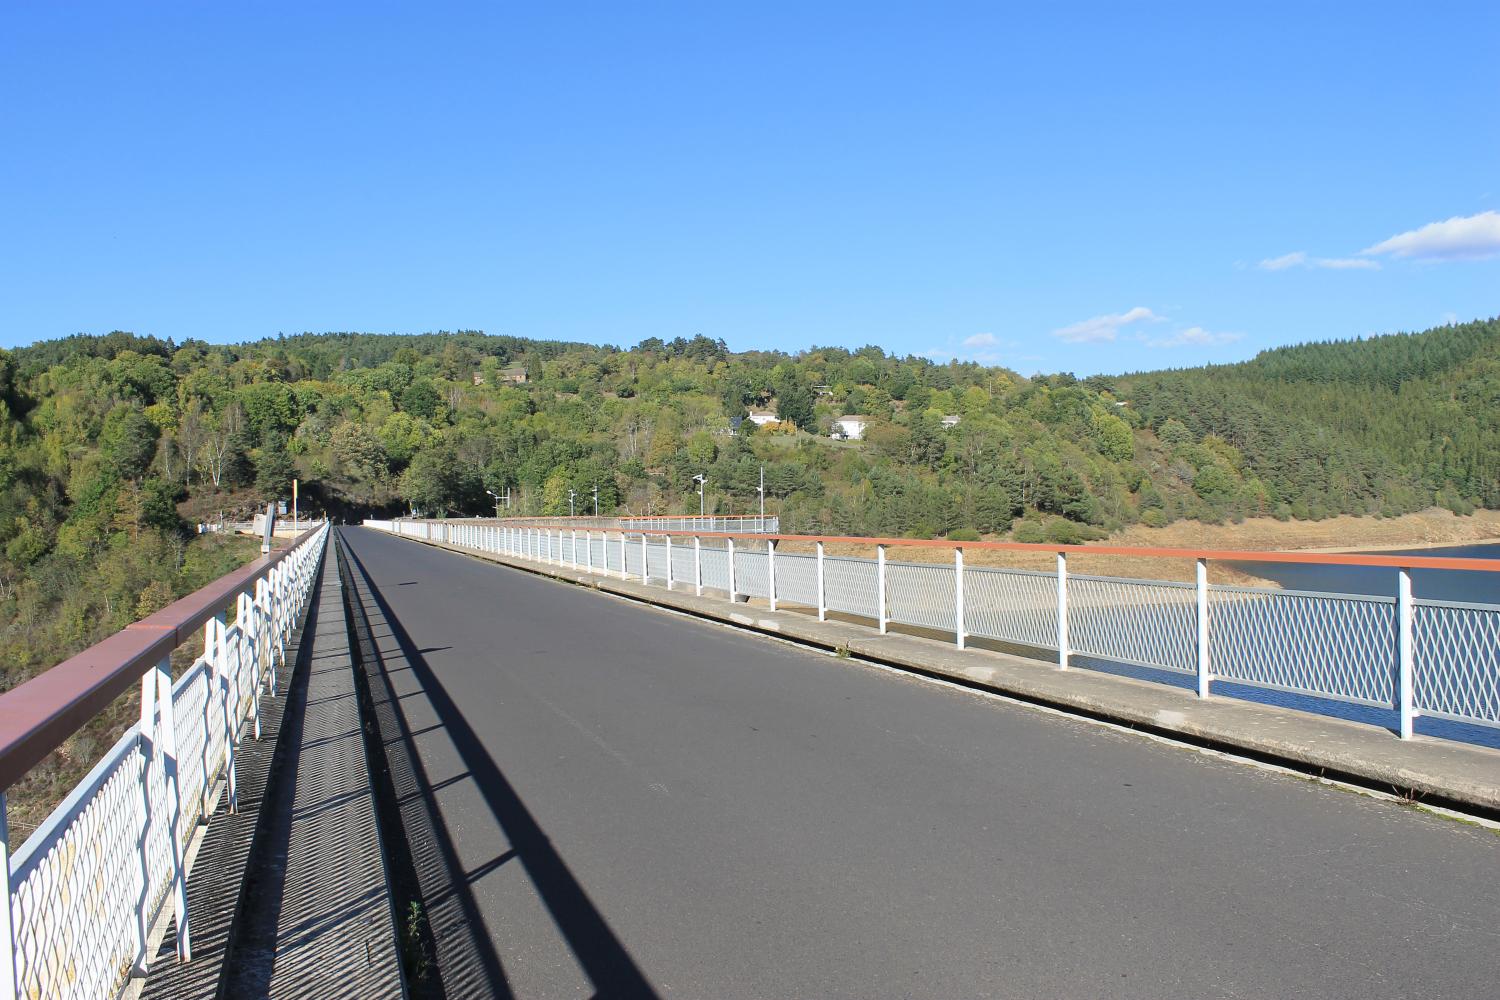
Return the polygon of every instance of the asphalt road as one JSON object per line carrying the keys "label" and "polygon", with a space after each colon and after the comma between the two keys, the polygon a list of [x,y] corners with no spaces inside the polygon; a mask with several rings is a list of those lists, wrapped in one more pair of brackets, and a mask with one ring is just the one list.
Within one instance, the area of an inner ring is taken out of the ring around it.
{"label": "asphalt road", "polygon": [[428,816],[410,820],[449,996],[904,997],[1496,997],[1500,981],[1500,835],[1403,807],[750,636],[371,531],[349,528],[343,537],[374,588],[363,595],[413,754],[413,776]]}

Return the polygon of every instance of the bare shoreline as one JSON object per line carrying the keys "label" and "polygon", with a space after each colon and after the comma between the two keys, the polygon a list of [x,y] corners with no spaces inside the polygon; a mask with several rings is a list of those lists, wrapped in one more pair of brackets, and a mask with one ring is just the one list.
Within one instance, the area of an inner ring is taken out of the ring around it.
{"label": "bare shoreline", "polygon": [[1491,545],[1500,546],[1500,536],[1486,538],[1410,543],[1399,543],[1307,548],[1287,549],[1288,552],[1327,553],[1331,554],[1354,553],[1409,552],[1481,545]]}

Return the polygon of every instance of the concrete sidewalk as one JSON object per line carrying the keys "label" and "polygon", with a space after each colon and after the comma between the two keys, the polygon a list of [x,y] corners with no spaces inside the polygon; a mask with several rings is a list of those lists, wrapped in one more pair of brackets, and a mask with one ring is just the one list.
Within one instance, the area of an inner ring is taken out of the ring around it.
{"label": "concrete sidewalk", "polygon": [[1404,742],[1379,727],[1236,699],[1212,697],[1205,699],[1179,689],[1082,668],[1060,670],[1039,660],[985,650],[960,650],[950,643],[899,633],[881,634],[867,626],[834,621],[820,622],[810,614],[729,602],[725,598],[677,590],[507,555],[483,552],[447,543],[394,536],[502,564],[590,588],[828,650],[846,650],[852,656],[1152,732],[1455,809],[1500,819],[1500,751],[1422,736]]}

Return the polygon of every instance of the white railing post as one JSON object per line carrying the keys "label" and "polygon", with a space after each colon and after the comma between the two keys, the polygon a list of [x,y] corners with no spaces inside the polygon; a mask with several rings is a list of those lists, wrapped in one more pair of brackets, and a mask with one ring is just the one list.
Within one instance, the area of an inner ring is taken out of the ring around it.
{"label": "white railing post", "polygon": [[702,596],[702,575],[701,552],[701,541],[699,537],[695,535],[693,539],[694,577],[694,587],[696,596]]}
{"label": "white railing post", "polygon": [[964,587],[964,556],[962,547],[954,547],[955,563],[954,567],[955,579],[955,644],[958,649],[964,649],[966,644],[965,600]]}
{"label": "white railing post", "polygon": [[0,894],[3,903],[0,907],[0,948],[4,948],[4,954],[0,956],[0,1000],[17,1000],[20,995],[16,974],[15,951],[15,932],[13,924],[11,885],[11,851],[5,791],[0,790]]}
{"label": "white railing post", "polygon": [[769,610],[777,611],[777,591],[775,570],[776,539],[767,539],[767,560],[768,598]]}
{"label": "white railing post", "polygon": [[592,530],[585,530],[585,551],[586,569],[591,575],[593,572],[592,547]]}
{"label": "white railing post", "polygon": [[643,563],[641,573],[641,581],[643,584],[649,584],[649,559],[647,535],[643,529],[641,536],[641,550]]}
{"label": "white railing post", "polygon": [[668,590],[672,591],[675,577],[673,563],[672,540],[671,535],[665,535],[666,571],[666,585]]}
{"label": "white railing post", "polygon": [[1209,599],[1207,564],[1206,559],[1200,558],[1196,560],[1196,612],[1197,634],[1197,692],[1200,697],[1209,697],[1210,688]]}
{"label": "white railing post", "polygon": [[1399,735],[1402,740],[1411,739],[1413,735],[1414,702],[1413,687],[1414,648],[1413,641],[1413,607],[1412,584],[1410,570],[1403,567],[1398,570],[1397,617],[1398,624],[1397,705],[1399,720]]}
{"label": "white railing post", "polygon": [[154,815],[151,791],[151,778],[157,758],[156,701],[158,685],[154,668],[142,676],[138,734],[139,751],[142,757],[137,835],[133,838],[137,864],[132,870],[134,884],[135,918],[132,930],[134,951],[132,966],[135,975],[141,976],[147,973],[151,915],[149,911],[154,895],[152,883],[149,844],[153,827],[162,823],[162,817]]}
{"label": "white railing post", "polygon": [[271,627],[269,603],[269,590],[263,577],[257,581],[253,601],[253,613],[255,642],[258,656],[270,665],[270,686],[272,697],[276,695],[278,680],[275,659],[270,654],[271,649],[270,634]]}
{"label": "white railing post", "polygon": [[820,540],[815,543],[816,549],[816,579],[817,617],[819,621],[826,621],[825,571],[824,566],[824,543]]}
{"label": "white railing post", "polygon": [[622,530],[620,536],[621,574],[621,579],[629,579],[628,566],[628,540],[625,532]]}
{"label": "white railing post", "polygon": [[734,538],[730,536],[727,540],[728,574],[729,599],[732,604],[737,601],[737,583],[736,562]]}
{"label": "white railing post", "polygon": [[247,631],[247,623],[252,615],[248,595],[240,594],[236,602],[236,612],[237,626],[241,631],[241,645],[250,649],[251,653],[252,690],[250,714],[253,721],[253,738],[258,741],[262,738],[260,714],[260,699],[261,695],[263,662],[255,646],[253,633]]}
{"label": "white railing post", "polygon": [[172,690],[172,676],[170,655],[162,659],[153,671],[161,720],[159,736],[160,753],[168,795],[172,874],[171,891],[176,922],[176,952],[180,961],[190,961],[191,955],[185,878],[184,845],[182,833],[182,819],[183,813],[179,780],[179,763],[175,722],[175,706]]}
{"label": "white railing post", "polygon": [[1068,594],[1066,552],[1058,551],[1056,557],[1057,589],[1057,629],[1058,663],[1060,669],[1067,669],[1069,664],[1068,633]]}
{"label": "white railing post", "polygon": [[225,730],[225,768],[229,813],[238,812],[236,751],[238,742],[237,709],[237,694],[233,705],[230,698],[232,688],[237,682],[229,675],[225,615],[221,612],[213,617],[206,625],[206,630],[212,637],[211,664],[219,689],[221,716]]}
{"label": "white railing post", "polygon": [[576,528],[570,529],[571,536],[570,540],[571,544],[572,568],[576,571],[579,567],[579,562],[577,558],[577,547],[578,533]]}
{"label": "white railing post", "polygon": [[886,546],[880,543],[877,547],[877,594],[878,616],[878,630],[880,634],[887,634],[888,626],[886,586]]}

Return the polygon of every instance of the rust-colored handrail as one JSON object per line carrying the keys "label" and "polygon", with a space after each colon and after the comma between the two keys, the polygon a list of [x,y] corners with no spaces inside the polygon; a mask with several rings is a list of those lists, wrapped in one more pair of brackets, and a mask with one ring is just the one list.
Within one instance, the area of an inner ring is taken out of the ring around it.
{"label": "rust-colored handrail", "polygon": [[[1392,568],[1500,572],[1500,560],[1458,557],[1281,551],[1254,551],[1076,544],[1064,544],[898,538],[858,536],[833,536],[626,528],[627,531],[655,536],[746,539],[758,542],[766,541],[938,548],[945,549],[1016,551],[1186,559],[1194,560],[1360,566]],[[573,524],[554,519],[551,523],[531,523],[527,527],[573,529]],[[439,519],[398,519],[411,522],[444,523]],[[476,519],[479,523],[496,519]]]}
{"label": "rust-colored handrail", "polygon": [[174,650],[240,595],[249,591],[296,547],[319,530],[313,527],[284,546],[220,578],[192,594],[131,625],[10,690],[0,695],[0,793],[13,785],[57,747]]}

